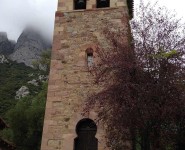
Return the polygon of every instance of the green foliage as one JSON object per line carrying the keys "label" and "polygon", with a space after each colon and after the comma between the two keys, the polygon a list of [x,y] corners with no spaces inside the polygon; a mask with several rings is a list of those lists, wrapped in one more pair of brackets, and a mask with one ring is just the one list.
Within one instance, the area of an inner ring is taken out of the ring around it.
{"label": "green foliage", "polygon": [[166,58],[170,58],[176,55],[177,55],[177,50],[171,50],[170,52],[162,53],[162,55]]}
{"label": "green foliage", "polygon": [[[7,111],[11,108],[14,107],[17,102],[17,100],[15,100],[16,92],[19,89],[24,85],[25,85],[29,88],[30,94],[31,95],[36,95],[41,89],[42,83],[39,83],[38,87],[27,83],[29,81],[33,79],[38,79],[38,76],[42,74],[43,75],[48,75],[49,71],[50,61],[51,52],[49,49],[41,54],[41,58],[37,61],[33,62],[33,64],[35,67],[35,69],[37,65],[39,68],[39,64],[44,68],[47,70],[45,71],[37,69],[36,70],[30,67],[26,66],[22,63],[11,62],[9,63],[0,64],[0,107],[0,116],[4,116],[6,112]],[[32,76],[29,75],[33,74],[32,75]]]}
{"label": "green foliage", "polygon": [[8,128],[5,129],[0,132],[0,137],[4,137],[2,138],[5,139],[9,141],[11,141],[13,137],[13,134],[12,129]]}
{"label": "green foliage", "polygon": [[149,56],[154,58],[157,59],[165,59],[166,58],[167,59],[172,58],[178,54],[177,50],[172,50],[168,52],[160,51],[160,53],[156,54],[149,55]]}
{"label": "green foliage", "polygon": [[49,50],[42,52],[42,53],[39,60],[35,61],[32,62],[33,67],[38,70],[40,69],[41,70],[45,70],[46,74],[50,73],[49,72],[50,63],[51,55],[51,50]]}
{"label": "green foliage", "polygon": [[[19,64],[15,62],[12,62],[4,64],[0,64],[0,85],[1,83],[0,90],[0,116],[4,118],[10,127],[10,128],[0,131],[0,137],[13,143],[16,145],[18,150],[39,150],[40,148],[42,133],[43,124],[45,108],[46,97],[47,91],[47,83],[45,82],[38,81],[38,86],[32,85],[27,82],[34,79],[38,80],[39,75],[48,75],[49,70],[50,56],[50,52],[48,51],[43,53],[40,60],[38,62],[44,66],[47,66],[45,71],[37,69],[38,70],[28,67],[23,64]],[[27,86],[29,88],[30,94],[22,99],[18,100],[15,99],[16,91],[23,86]]]}
{"label": "green foliage", "polygon": [[7,139],[7,138],[16,144],[17,148],[20,150],[39,150],[40,148],[43,124],[45,108],[46,97],[47,91],[47,84],[44,84],[41,91],[38,95],[34,96],[29,96],[19,100],[15,107],[11,109],[7,112],[6,116],[8,119],[9,124],[11,127],[10,131],[3,131],[3,132],[2,136]]}
{"label": "green foliage", "polygon": [[[0,116],[3,116],[7,110],[8,110],[15,105],[17,101],[14,99],[17,90],[22,86],[26,84],[30,79],[29,74],[35,73],[37,72],[33,69],[24,65],[25,64],[20,64],[13,62],[5,64],[0,64],[0,102]],[[35,76],[31,77],[34,78],[34,77]]]}

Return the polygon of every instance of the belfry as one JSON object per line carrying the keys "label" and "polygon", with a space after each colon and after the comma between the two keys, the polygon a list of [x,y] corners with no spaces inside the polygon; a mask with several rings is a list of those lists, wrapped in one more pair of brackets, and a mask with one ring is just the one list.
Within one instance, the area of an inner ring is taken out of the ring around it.
{"label": "belfry", "polygon": [[106,146],[105,132],[103,126],[95,122],[96,115],[96,111],[92,111],[86,116],[82,116],[83,109],[85,105],[85,101],[90,94],[99,90],[99,88],[92,83],[93,79],[91,74],[89,73],[89,69],[96,60],[96,48],[99,44],[102,48],[106,48],[108,44],[103,32],[106,29],[114,29],[123,25],[124,16],[128,16],[132,17],[133,0],[58,0],[58,9],[55,15],[55,24],[53,42],[51,63],[50,70],[48,89],[43,132],[41,147],[41,150],[109,150]]}

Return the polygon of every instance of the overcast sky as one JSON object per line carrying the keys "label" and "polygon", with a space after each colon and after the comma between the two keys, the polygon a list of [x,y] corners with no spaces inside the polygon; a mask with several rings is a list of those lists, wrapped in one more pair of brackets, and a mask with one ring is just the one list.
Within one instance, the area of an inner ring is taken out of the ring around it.
{"label": "overcast sky", "polygon": [[[0,0],[0,31],[3,31],[8,33],[9,40],[10,39],[17,40],[17,39],[27,24],[31,24],[35,26],[45,33],[47,37],[52,38],[53,29],[54,21],[54,15],[57,8],[57,4],[58,0]],[[171,0],[159,0],[159,4],[167,7],[172,10],[176,10],[178,14],[178,16],[182,17],[185,13],[184,8],[185,4],[185,0],[175,0],[177,1]],[[140,0],[133,0],[135,1],[135,5],[137,5]],[[149,0],[153,2],[157,0]],[[143,0],[146,1],[150,1],[148,0]]]}
{"label": "overcast sky", "polygon": [[[176,11],[178,16],[179,17],[183,17],[185,14],[185,10],[184,8],[185,4],[185,0],[142,0],[145,2],[149,2],[153,3],[158,2],[158,3],[160,6],[164,6],[168,8],[169,10]],[[136,5],[141,1],[139,0],[133,0],[135,1],[135,5]],[[185,21],[185,18],[184,19]]]}
{"label": "overcast sky", "polygon": [[36,26],[38,28],[46,34],[46,36],[51,38],[53,36],[51,36],[53,32],[54,18],[55,12],[57,8],[57,1],[59,0],[0,0],[0,31],[4,31],[8,33],[9,40],[10,39],[17,40],[18,37],[21,33],[24,28],[29,24]]}

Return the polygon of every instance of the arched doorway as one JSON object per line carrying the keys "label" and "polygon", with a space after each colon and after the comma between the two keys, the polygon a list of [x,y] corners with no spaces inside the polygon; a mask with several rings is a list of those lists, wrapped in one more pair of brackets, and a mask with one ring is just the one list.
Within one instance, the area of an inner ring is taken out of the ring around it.
{"label": "arched doorway", "polygon": [[87,118],[80,120],[77,125],[76,128],[76,132],[78,136],[74,139],[74,150],[98,150],[98,141],[96,137],[95,136],[97,131],[97,127],[94,121],[88,118]]}

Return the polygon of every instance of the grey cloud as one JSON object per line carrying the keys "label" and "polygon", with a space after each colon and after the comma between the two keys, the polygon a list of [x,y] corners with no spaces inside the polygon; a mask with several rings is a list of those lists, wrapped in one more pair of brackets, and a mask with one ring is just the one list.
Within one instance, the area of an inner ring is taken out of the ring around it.
{"label": "grey cloud", "polygon": [[8,33],[9,39],[17,40],[18,37],[21,33],[24,28],[29,25],[29,26],[33,26],[39,30],[44,34],[46,38],[52,39],[53,30],[54,24],[54,15],[57,8],[57,1],[59,0],[0,0],[0,31],[4,31]]}

